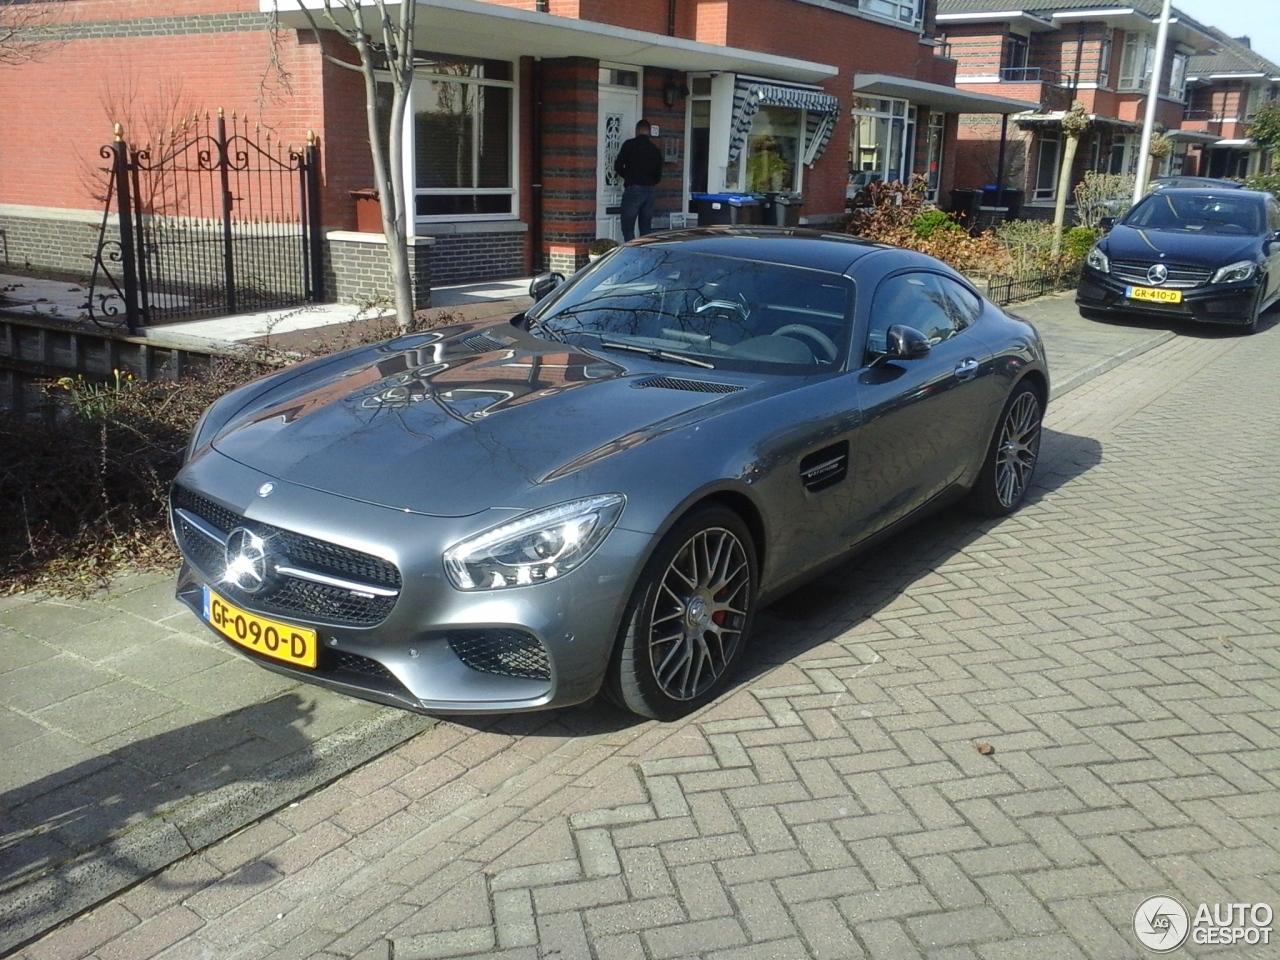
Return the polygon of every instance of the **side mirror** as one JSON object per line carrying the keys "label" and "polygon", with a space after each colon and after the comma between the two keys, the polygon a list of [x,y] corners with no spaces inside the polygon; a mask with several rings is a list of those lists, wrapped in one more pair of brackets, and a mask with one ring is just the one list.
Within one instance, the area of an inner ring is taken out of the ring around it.
{"label": "side mirror", "polygon": [[1113,216],[1108,216],[1100,218],[1099,225],[1104,232],[1110,232],[1117,222],[1117,217]]}
{"label": "side mirror", "polygon": [[544,299],[566,281],[564,275],[556,272],[551,272],[538,275],[530,283],[529,294],[536,302]]}
{"label": "side mirror", "polygon": [[887,329],[887,352],[884,359],[911,360],[920,359],[929,355],[931,348],[930,340],[919,330],[906,325],[896,324]]}

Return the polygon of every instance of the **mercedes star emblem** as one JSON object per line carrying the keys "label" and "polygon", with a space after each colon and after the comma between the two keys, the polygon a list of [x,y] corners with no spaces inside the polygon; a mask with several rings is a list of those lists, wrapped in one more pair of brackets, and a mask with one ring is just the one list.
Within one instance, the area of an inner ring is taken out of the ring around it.
{"label": "mercedes star emblem", "polygon": [[247,593],[256,594],[266,586],[268,575],[268,565],[265,541],[247,528],[238,527],[229,534],[225,549],[226,567],[223,580]]}
{"label": "mercedes star emblem", "polygon": [[257,493],[257,497],[264,498],[270,495],[274,489],[274,483],[270,482],[266,482],[259,487]]}
{"label": "mercedes star emblem", "polygon": [[1164,283],[1168,277],[1168,269],[1163,263],[1158,263],[1151,266],[1147,272],[1147,278],[1149,282],[1156,285]]}

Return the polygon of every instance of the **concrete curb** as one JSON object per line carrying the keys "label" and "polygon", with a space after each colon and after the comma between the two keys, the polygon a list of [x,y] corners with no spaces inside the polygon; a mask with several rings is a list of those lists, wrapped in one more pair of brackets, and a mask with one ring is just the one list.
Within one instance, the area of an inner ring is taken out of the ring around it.
{"label": "concrete curb", "polygon": [[0,955],[5,955],[184,857],[230,835],[434,726],[436,719],[389,708],[320,738],[305,749],[270,764],[253,780],[229,784],[180,805],[123,834],[104,847],[56,867],[41,876],[0,893]]}
{"label": "concrete curb", "polygon": [[1176,334],[1171,331],[1162,331],[1143,341],[1133,345],[1108,358],[1101,360],[1053,385],[1051,389],[1051,399],[1056,399],[1078,387],[1131,359],[1145,353],[1174,338]]}

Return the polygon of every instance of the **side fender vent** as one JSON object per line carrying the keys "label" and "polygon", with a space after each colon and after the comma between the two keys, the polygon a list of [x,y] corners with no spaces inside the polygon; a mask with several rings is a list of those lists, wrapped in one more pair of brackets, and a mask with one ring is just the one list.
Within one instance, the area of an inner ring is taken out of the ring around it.
{"label": "side fender vent", "polygon": [[695,380],[665,376],[654,376],[637,381],[632,385],[637,388],[654,388],[667,389],[706,393],[727,394],[738,392],[745,388],[732,384]]}
{"label": "side fender vent", "polygon": [[799,472],[804,487],[810,492],[816,493],[834,486],[846,478],[849,466],[849,443],[845,440],[811,453],[802,458],[799,465]]}

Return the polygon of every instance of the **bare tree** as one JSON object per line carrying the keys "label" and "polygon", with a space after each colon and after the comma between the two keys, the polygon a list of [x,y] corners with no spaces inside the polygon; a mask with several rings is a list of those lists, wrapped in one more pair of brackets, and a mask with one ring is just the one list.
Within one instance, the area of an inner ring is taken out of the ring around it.
{"label": "bare tree", "polygon": [[1058,178],[1053,229],[1052,255],[1056,257],[1060,253],[1063,228],[1065,223],[1065,208],[1071,173],[1081,138],[1091,125],[1091,121],[1082,102],[1078,100],[1072,103],[1071,107],[1062,118],[1062,130],[1065,135],[1065,145]]}
{"label": "bare tree", "polygon": [[[401,2],[397,14],[389,10],[385,0],[322,0],[319,10],[310,10],[299,1],[298,6],[307,19],[326,60],[338,66],[359,71],[364,81],[366,114],[375,182],[380,200],[383,230],[386,243],[398,326],[404,331],[413,325],[413,300],[407,243],[407,219],[410,213],[404,182],[403,155],[403,129],[408,96],[414,74],[414,37],[417,3]],[[377,85],[384,75],[391,82],[393,94],[389,112],[389,131],[385,131],[378,114]],[[333,31],[358,53],[358,65],[343,59],[325,45],[324,31]]]}
{"label": "bare tree", "polygon": [[0,0],[0,65],[13,65],[37,60],[51,53],[65,40],[66,27],[62,21],[61,2],[28,3],[23,0]]}

